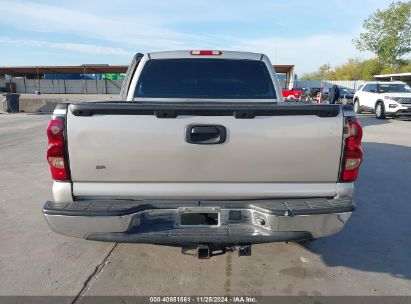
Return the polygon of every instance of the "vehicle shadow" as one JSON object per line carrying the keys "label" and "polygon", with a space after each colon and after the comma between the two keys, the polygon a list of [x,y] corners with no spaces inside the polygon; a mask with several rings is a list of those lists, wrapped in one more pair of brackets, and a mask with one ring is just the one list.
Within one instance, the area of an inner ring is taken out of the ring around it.
{"label": "vehicle shadow", "polygon": [[374,114],[359,114],[361,115],[357,115],[357,117],[363,127],[374,125],[381,125],[388,124],[393,122],[393,120],[407,121],[411,121],[411,118],[406,117],[396,118],[395,119],[393,118],[388,117],[385,119],[377,119]]}
{"label": "vehicle shadow", "polygon": [[320,255],[327,266],[342,266],[364,271],[386,273],[399,278],[411,279],[411,265],[410,261],[411,245],[411,200],[410,196],[411,176],[411,147],[376,143],[363,143],[365,155],[359,178],[356,183],[356,188],[354,197],[357,209],[341,232],[334,236],[317,240],[303,246],[307,249]]}
{"label": "vehicle shadow", "polygon": [[359,114],[361,115],[357,115],[357,117],[360,123],[363,127],[374,125],[382,125],[392,123],[393,118],[379,119],[376,118],[374,114]]}

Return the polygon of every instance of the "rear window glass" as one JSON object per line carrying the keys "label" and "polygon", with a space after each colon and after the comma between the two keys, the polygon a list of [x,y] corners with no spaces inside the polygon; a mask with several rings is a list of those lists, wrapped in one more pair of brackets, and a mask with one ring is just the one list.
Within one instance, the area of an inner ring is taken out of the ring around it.
{"label": "rear window glass", "polygon": [[205,59],[158,59],[147,61],[140,76],[135,93],[135,97],[146,98],[195,98],[218,99],[275,99],[276,96],[271,77],[265,64],[261,61],[249,60]]}

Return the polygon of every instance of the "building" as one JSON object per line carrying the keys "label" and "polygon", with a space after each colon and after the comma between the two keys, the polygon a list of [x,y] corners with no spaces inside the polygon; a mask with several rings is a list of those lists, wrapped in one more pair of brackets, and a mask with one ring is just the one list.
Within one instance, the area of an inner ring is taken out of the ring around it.
{"label": "building", "polygon": [[[126,73],[128,65],[113,65],[103,64],[95,65],[87,64],[78,66],[33,66],[11,67],[0,67],[0,90],[21,93],[32,93],[38,91],[44,94],[117,94],[121,91],[122,77],[115,77],[117,75]],[[283,89],[292,89],[294,84],[294,65],[273,65],[274,68],[278,75],[280,80],[280,84]],[[4,75],[8,75],[6,80]]]}
{"label": "building", "polygon": [[410,73],[406,73],[390,74],[376,75],[375,74],[374,79],[381,81],[402,81],[408,84],[409,85],[411,85],[411,72]]}

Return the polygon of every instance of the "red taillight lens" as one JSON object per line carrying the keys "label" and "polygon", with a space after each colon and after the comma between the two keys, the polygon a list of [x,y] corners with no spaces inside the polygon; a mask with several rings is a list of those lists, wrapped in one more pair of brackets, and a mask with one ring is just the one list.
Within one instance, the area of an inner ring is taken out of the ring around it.
{"label": "red taillight lens", "polygon": [[221,51],[211,50],[193,50],[189,53],[192,55],[201,55],[208,56],[217,55],[221,55],[222,53]]}
{"label": "red taillight lens", "polygon": [[67,168],[65,159],[64,146],[64,137],[63,133],[64,129],[63,119],[52,119],[49,124],[47,128],[48,143],[47,156],[47,160],[50,166],[51,174],[53,179],[58,180],[68,180]]}
{"label": "red taillight lens", "polygon": [[362,133],[362,128],[358,121],[355,119],[348,118],[347,123],[348,131],[346,136],[345,143],[341,176],[341,180],[346,182],[355,181],[358,175],[359,169],[363,159],[363,154],[361,145]]}

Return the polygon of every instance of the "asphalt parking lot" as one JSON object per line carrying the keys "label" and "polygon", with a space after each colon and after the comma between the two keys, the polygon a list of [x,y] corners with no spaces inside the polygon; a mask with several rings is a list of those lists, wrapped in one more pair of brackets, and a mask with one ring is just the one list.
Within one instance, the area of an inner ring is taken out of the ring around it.
{"label": "asphalt parking lot", "polygon": [[411,295],[411,201],[410,197],[411,177],[411,120],[377,120],[369,115],[360,116],[360,120],[364,128],[364,145],[365,158],[356,187],[355,197],[358,208],[342,232],[334,236],[318,240],[306,245],[278,243],[253,246],[253,257],[239,257],[234,252],[207,260],[198,260],[180,253],[180,249],[148,245],[101,243],[72,238],[56,234],[51,231],[42,217],[41,210],[44,201],[52,198],[49,171],[44,155],[46,144],[45,130],[50,115],[0,114],[0,295],[65,295],[74,297],[80,295],[291,295]]}

